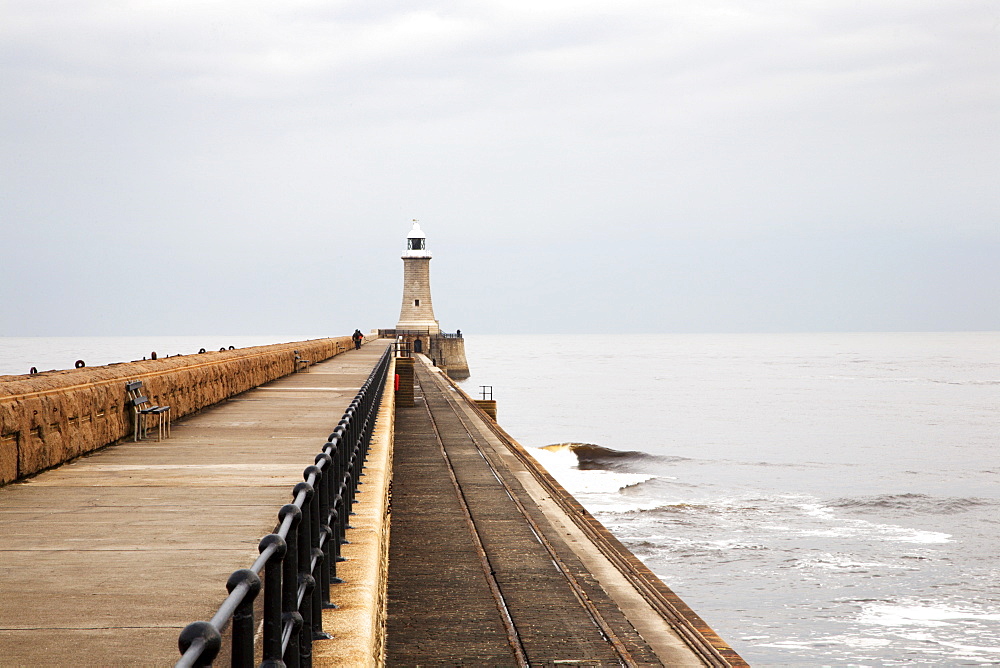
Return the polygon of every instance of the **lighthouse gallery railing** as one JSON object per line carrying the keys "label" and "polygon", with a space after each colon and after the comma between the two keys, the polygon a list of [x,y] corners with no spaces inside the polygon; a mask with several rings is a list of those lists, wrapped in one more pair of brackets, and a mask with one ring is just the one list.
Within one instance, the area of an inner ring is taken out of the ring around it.
{"label": "lighthouse gallery railing", "polygon": [[291,502],[278,511],[279,529],[261,540],[258,547],[260,555],[250,568],[237,570],[228,578],[227,589],[230,593],[211,620],[190,623],[180,634],[178,644],[182,656],[175,667],[208,666],[214,661],[222,645],[222,633],[232,621],[232,666],[255,666],[254,635],[254,601],[263,588],[263,615],[262,666],[296,668],[311,665],[312,640],[331,637],[323,631],[322,609],[333,607],[330,601],[330,584],[338,582],[336,567],[357,488],[357,479],[366,457],[384,389],[392,351],[391,345],[383,354],[311,466],[304,470],[304,481],[294,486]]}

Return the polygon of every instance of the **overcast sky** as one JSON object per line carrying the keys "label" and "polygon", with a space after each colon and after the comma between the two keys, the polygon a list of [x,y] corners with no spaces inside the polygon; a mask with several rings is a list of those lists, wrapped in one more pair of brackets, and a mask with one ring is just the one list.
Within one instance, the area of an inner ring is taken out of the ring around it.
{"label": "overcast sky", "polygon": [[1000,4],[995,0],[707,0],[488,0],[456,2],[188,0],[0,0],[0,336],[333,333],[395,325],[401,294],[401,252],[412,218],[428,233],[436,314],[445,329],[469,332],[692,332],[1000,329]]}

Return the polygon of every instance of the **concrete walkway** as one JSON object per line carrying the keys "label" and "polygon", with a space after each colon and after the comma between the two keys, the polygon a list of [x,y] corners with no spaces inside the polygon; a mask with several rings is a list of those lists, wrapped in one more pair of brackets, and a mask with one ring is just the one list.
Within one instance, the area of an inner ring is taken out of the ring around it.
{"label": "concrete walkway", "polygon": [[387,665],[488,665],[685,666],[730,665],[723,660],[714,661],[693,650],[672,625],[627,579],[552,497],[565,491],[542,488],[536,477],[438,371],[418,362],[415,366],[419,385],[414,407],[396,410],[388,596]]}
{"label": "concrete walkway", "polygon": [[180,630],[191,621],[210,618],[226,595],[225,582],[232,570],[249,566],[257,555],[257,541],[274,528],[278,507],[290,501],[291,492],[384,350],[380,342],[338,356],[301,372],[250,391],[203,412],[174,423],[172,438],[161,442],[127,443],[107,448],[23,482],[0,488],[0,665],[171,665],[179,656],[175,645]]}

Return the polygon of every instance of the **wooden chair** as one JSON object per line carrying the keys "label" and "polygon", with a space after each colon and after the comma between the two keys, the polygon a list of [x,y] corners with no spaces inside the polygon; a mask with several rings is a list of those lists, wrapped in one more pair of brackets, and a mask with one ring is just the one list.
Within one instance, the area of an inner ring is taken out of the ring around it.
{"label": "wooden chair", "polygon": [[169,418],[170,406],[161,406],[153,405],[146,396],[142,395],[142,381],[133,381],[126,384],[126,391],[128,398],[128,402],[132,405],[134,413],[134,442],[146,437],[148,432],[146,420],[148,416],[155,416],[157,420],[157,441],[161,440],[165,434],[168,439],[170,435],[170,422]]}

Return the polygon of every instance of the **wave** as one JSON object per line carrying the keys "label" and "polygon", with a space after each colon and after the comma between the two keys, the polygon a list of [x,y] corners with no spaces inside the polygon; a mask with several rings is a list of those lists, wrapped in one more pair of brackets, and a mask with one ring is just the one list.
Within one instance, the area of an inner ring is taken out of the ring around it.
{"label": "wave", "polygon": [[1000,505],[996,500],[973,497],[964,498],[948,497],[936,497],[924,494],[908,493],[851,498],[843,498],[834,500],[828,503],[829,507],[858,512],[874,512],[883,513],[887,511],[908,515],[919,515],[936,514],[945,515],[962,513],[981,508]]}
{"label": "wave", "polygon": [[655,507],[640,509],[633,512],[641,514],[646,513],[656,515],[667,515],[685,513],[719,513],[723,511],[716,507],[706,504],[686,503],[672,503],[674,504],[659,505]]}
{"label": "wave", "polygon": [[[729,459],[711,460],[669,455],[658,455],[636,450],[618,450],[591,443],[573,442],[563,442],[536,448],[554,454],[570,453],[576,456],[577,464],[576,468],[580,470],[610,470],[641,473],[665,473],[668,469],[660,467],[683,463],[692,463],[709,465],[717,464],[767,468],[820,469],[831,467],[829,463],[809,462],[742,461]],[[856,464],[839,464],[836,466],[853,466]]]}
{"label": "wave", "polygon": [[1000,380],[968,380],[960,381],[938,380],[931,379],[931,382],[943,384],[967,386],[987,386],[1000,385]]}
{"label": "wave", "polygon": [[575,455],[578,463],[577,468],[583,470],[607,470],[630,469],[636,464],[653,462],[666,463],[684,461],[690,461],[686,458],[680,457],[654,455],[639,451],[623,451],[589,443],[567,442],[543,446],[539,449],[555,453],[568,451]]}
{"label": "wave", "polygon": [[646,507],[632,509],[623,514],[638,518],[647,517],[657,519],[663,519],[685,517],[695,518],[705,516],[724,516],[744,518],[751,516],[760,517],[767,514],[770,510],[755,500],[748,499],[743,501],[721,501],[706,503],[698,503],[682,502],[663,504],[661,503]]}

